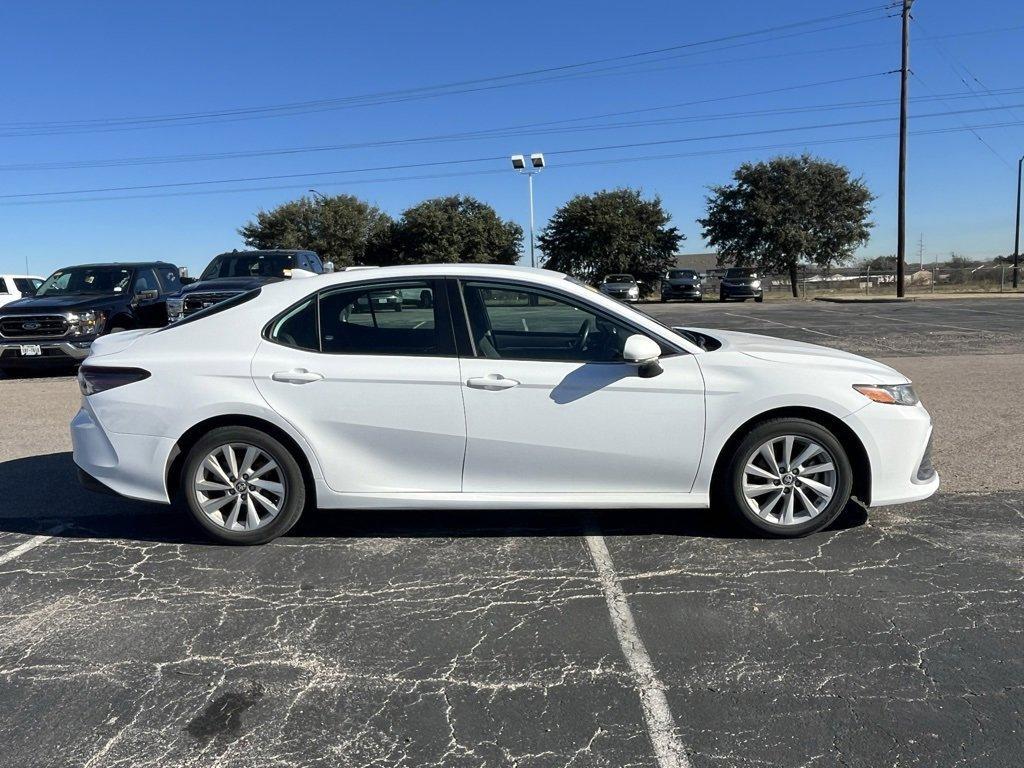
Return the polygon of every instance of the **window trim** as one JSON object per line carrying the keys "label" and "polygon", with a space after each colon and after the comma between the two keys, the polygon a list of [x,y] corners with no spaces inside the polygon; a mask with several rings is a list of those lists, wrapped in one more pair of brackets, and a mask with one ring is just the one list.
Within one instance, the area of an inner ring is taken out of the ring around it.
{"label": "window trim", "polygon": [[622,365],[625,361],[552,360],[548,358],[513,357],[499,358],[488,358],[481,356],[474,342],[464,294],[467,283],[491,285],[536,292],[560,301],[581,307],[597,316],[626,327],[635,333],[643,335],[658,343],[662,350],[661,358],[690,354],[688,350],[672,344],[659,336],[653,336],[649,330],[587,301],[583,298],[548,286],[502,278],[484,278],[463,276],[452,278],[457,284],[462,307],[461,322],[465,324],[465,332],[471,346],[473,358],[479,359],[596,365]]}
{"label": "window trim", "polygon": [[[403,278],[371,279],[339,283],[307,294],[276,315],[263,327],[261,335],[264,340],[288,349],[335,357],[352,356],[448,358],[459,358],[455,337],[454,323],[452,319],[443,276],[412,276]],[[387,286],[403,286],[412,283],[424,283],[432,290],[435,324],[439,353],[409,353],[397,354],[388,351],[372,352],[325,352],[323,346],[320,302],[325,295],[340,292],[372,292],[378,290],[387,290]],[[316,303],[316,322],[319,350],[310,350],[286,344],[270,336],[273,326],[283,317],[314,296]]]}
{"label": "window trim", "polygon": [[[7,286],[6,277],[0,277],[0,294],[7,295],[11,293]],[[12,286],[13,284],[13,277],[12,280]]]}

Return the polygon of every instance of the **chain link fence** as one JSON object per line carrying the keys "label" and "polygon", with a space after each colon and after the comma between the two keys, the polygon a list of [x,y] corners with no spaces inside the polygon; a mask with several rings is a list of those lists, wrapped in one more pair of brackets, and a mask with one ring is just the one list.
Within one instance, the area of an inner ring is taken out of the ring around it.
{"label": "chain link fence", "polygon": [[[905,274],[906,295],[944,293],[1012,293],[1013,266],[1009,264],[954,267],[934,264],[923,268],[908,265]],[[845,296],[875,296],[896,295],[896,274],[891,271],[873,271],[865,269],[859,271],[845,270],[829,273],[800,272],[798,276],[798,292],[801,298],[832,295]],[[792,295],[789,276],[771,276],[761,280],[766,294],[780,298]],[[1020,293],[1024,288],[1024,264],[1019,273]]]}

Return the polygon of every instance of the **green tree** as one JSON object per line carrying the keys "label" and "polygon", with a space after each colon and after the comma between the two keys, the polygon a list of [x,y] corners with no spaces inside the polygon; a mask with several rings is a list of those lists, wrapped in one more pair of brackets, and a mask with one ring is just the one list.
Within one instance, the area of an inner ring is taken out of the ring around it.
{"label": "green tree", "polygon": [[793,293],[797,297],[797,272],[800,265],[811,265],[826,269],[849,260],[856,248],[867,241],[872,224],[868,219],[873,196],[861,180],[852,178],[845,167],[809,156],[778,157],[766,162],[744,163],[733,174],[734,184],[711,187],[706,218],[699,220],[708,243],[719,251],[719,263],[732,262],[739,266],[753,266],[764,272],[789,275]]}
{"label": "green tree", "polygon": [[872,272],[896,272],[896,257],[892,255],[881,256],[875,257],[865,262],[865,267]]}
{"label": "green tree", "polygon": [[338,268],[356,265],[376,264],[386,257],[391,223],[390,217],[375,206],[350,195],[313,198],[304,197],[281,205],[269,211],[259,211],[254,220],[237,229],[247,246],[263,249],[283,248],[313,250],[325,261],[331,261]]}
{"label": "green tree", "polygon": [[487,263],[514,264],[519,258],[523,236],[522,228],[513,222],[502,220],[492,207],[471,197],[457,195],[426,200],[404,211],[401,217],[392,227],[389,259],[391,263]]}
{"label": "green tree", "polygon": [[594,283],[609,273],[628,273],[649,286],[658,279],[674,264],[674,255],[680,242],[686,237],[670,225],[671,218],[662,205],[660,198],[644,199],[639,189],[620,188],[575,196],[556,211],[539,237],[539,244],[545,255],[544,267],[566,273],[584,282]]}

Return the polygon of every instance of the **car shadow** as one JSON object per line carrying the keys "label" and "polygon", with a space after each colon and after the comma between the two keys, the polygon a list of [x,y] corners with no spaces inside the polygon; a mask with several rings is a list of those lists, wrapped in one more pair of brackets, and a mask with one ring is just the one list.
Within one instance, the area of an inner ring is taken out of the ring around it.
{"label": "car shadow", "polygon": [[[358,511],[322,510],[306,515],[287,536],[301,538],[469,538],[577,536],[595,534],[618,536],[664,535],[722,539],[750,539],[752,535],[723,514],[710,510],[478,510]],[[180,544],[213,545],[190,521],[186,511],[177,505],[170,507],[91,492],[79,486],[70,451],[0,462],[0,533],[141,541]],[[868,517],[862,508],[852,503],[828,529],[833,530],[862,526]]]}

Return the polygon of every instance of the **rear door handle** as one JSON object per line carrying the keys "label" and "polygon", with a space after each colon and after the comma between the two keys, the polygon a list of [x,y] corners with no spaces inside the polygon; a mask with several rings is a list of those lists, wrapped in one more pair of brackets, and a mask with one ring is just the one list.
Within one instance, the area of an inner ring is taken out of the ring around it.
{"label": "rear door handle", "polygon": [[520,382],[516,380],[504,377],[499,374],[490,374],[483,377],[476,377],[468,379],[466,383],[468,387],[493,391],[509,389],[518,386]]}
{"label": "rear door handle", "polygon": [[324,379],[323,375],[319,373],[309,371],[305,369],[294,369],[290,371],[282,371],[273,373],[271,378],[275,381],[294,384],[304,384],[319,381]]}

